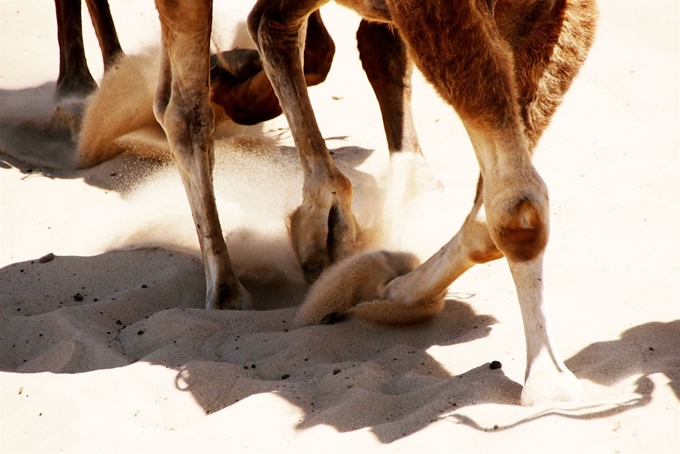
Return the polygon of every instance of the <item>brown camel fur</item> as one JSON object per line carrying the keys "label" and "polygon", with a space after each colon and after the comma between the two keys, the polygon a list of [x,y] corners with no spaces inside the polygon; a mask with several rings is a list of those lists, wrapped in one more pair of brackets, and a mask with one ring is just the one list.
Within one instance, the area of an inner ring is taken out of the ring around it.
{"label": "brown camel fur", "polygon": [[[102,82],[101,90],[96,92],[90,103],[95,105],[86,108],[81,122],[78,143],[78,166],[82,168],[95,166],[112,158],[129,148],[124,141],[117,141],[127,134],[142,130],[151,131],[159,127],[153,112],[153,101],[156,79],[156,69],[153,75],[148,74],[148,65],[153,62],[149,55],[132,55],[118,60],[117,71],[107,73]],[[257,50],[237,48],[211,55],[210,60],[210,97],[217,124],[229,119],[238,124],[249,125],[266,121],[280,115],[282,111],[275,93],[262,67],[260,56]],[[330,69],[335,50],[335,46],[322,21],[320,13],[316,11],[309,17],[307,38],[304,54],[304,76],[308,86],[317,85],[324,81]],[[150,149],[140,154],[148,157],[167,158],[163,149]],[[127,96],[120,99],[120,92],[125,92]],[[86,85],[80,87],[84,92],[88,90]],[[142,150],[132,148],[136,153]]]}
{"label": "brown camel fur", "polygon": [[[450,283],[473,265],[506,256],[515,283],[525,328],[527,364],[522,403],[527,405],[545,401],[578,399],[578,381],[564,365],[550,339],[550,326],[543,297],[543,255],[548,239],[548,195],[546,186],[531,163],[531,153],[592,45],[597,10],[592,0],[371,0],[339,0],[366,19],[358,35],[363,63],[380,103],[391,153],[420,151],[411,121],[410,84],[411,60],[460,116],[470,136],[481,170],[474,206],[459,232],[441,250],[417,268],[388,282],[375,279],[376,292],[361,287],[365,281],[359,273],[350,283],[378,301],[395,302],[395,312],[404,307],[419,308],[431,316]],[[208,52],[212,7],[210,0],[188,1],[155,0],[162,23],[163,49],[160,80],[155,105],[155,115],[166,131],[190,201],[206,268],[208,308],[250,308],[250,296],[235,277],[217,215],[211,178],[214,114],[209,104],[209,65]],[[306,30],[306,18],[329,0],[259,0],[248,19],[249,30],[261,54],[264,67],[287,118],[299,152],[304,175],[303,202],[292,217],[295,250],[306,276],[312,281],[328,266],[356,253],[357,227],[351,210],[352,186],[334,163],[317,126],[307,92],[301,56]],[[365,262],[390,263],[390,255],[377,255]],[[330,284],[327,296],[337,289]],[[364,268],[370,277],[371,265]]]}

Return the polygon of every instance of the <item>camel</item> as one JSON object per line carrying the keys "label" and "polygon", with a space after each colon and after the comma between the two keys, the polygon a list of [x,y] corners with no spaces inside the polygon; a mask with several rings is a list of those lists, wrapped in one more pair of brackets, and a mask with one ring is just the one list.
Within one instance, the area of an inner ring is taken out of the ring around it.
{"label": "camel", "polygon": [[[456,0],[337,0],[341,4],[357,11],[363,18],[358,35],[362,61],[380,102],[390,153],[419,152],[410,109],[410,76],[414,63],[463,121],[479,162],[480,172],[474,204],[460,231],[432,257],[414,269],[379,285],[378,300],[399,303],[396,307],[424,308],[431,313],[455,279],[475,264],[505,257],[513,277],[525,328],[527,363],[521,400],[523,405],[560,400],[577,400],[581,391],[577,380],[562,361],[551,339],[550,323],[543,297],[543,256],[549,237],[548,189],[531,162],[532,151],[585,58],[592,43],[597,13],[593,0]],[[250,309],[251,298],[234,273],[218,217],[212,183],[214,113],[209,104],[209,47],[212,7],[211,0],[156,0],[162,31],[161,73],[153,111],[167,136],[189,199],[205,266],[208,308]],[[350,182],[335,165],[317,126],[304,79],[301,50],[305,40],[306,18],[329,0],[259,0],[248,17],[247,25],[261,55],[263,66],[289,123],[304,173],[303,202],[290,219],[295,251],[307,279],[314,280],[329,266],[355,254],[359,228],[351,211],[352,189]],[[390,256],[377,255],[375,260],[390,263]]]}

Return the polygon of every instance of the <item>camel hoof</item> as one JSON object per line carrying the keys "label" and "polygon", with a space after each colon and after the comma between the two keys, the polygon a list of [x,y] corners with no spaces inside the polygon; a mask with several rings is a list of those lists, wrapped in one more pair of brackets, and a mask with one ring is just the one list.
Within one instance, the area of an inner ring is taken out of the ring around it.
{"label": "camel hoof", "polygon": [[253,310],[253,303],[252,298],[248,291],[239,283],[234,289],[225,284],[220,286],[220,288],[212,295],[208,294],[206,301],[206,309],[211,310]]}
{"label": "camel hoof", "polygon": [[322,325],[331,325],[344,321],[346,318],[346,314],[345,314],[338,312],[334,312],[329,314],[328,314],[322,318],[319,324]]}
{"label": "camel hoof", "polygon": [[354,218],[351,212],[342,214],[340,209],[336,206],[332,206],[323,218],[323,210],[310,210],[300,206],[290,215],[288,223],[289,236],[297,259],[307,283],[312,284],[321,276],[322,272],[332,264],[337,263],[353,255],[356,245],[356,226]]}
{"label": "camel hoof", "polygon": [[556,371],[538,373],[531,373],[526,380],[521,396],[521,404],[524,406],[532,406],[546,403],[557,402],[577,402],[582,400],[582,392],[580,384],[577,378],[568,370]]}

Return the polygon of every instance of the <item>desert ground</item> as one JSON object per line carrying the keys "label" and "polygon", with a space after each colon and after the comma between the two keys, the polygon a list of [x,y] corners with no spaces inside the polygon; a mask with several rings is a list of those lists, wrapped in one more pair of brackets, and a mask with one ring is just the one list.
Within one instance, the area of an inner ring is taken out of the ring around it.
{"label": "desert ground", "polygon": [[[680,180],[679,51],[680,7],[675,0],[601,0],[598,35],[588,59],[538,146],[534,162],[551,190],[551,237],[545,264],[546,289],[557,347],[583,387],[584,399],[578,403],[521,407],[519,401],[525,366],[524,334],[512,279],[504,260],[473,268],[451,285],[443,312],[430,322],[404,327],[378,326],[358,321],[294,329],[292,322],[307,289],[286,235],[285,217],[299,203],[301,179],[287,123],[283,117],[250,128],[225,123],[216,142],[215,184],[222,222],[236,268],[255,298],[256,311],[205,311],[202,265],[184,191],[173,163],[134,156],[134,149],[164,148],[156,131],[141,131],[126,142],[131,151],[90,169],[75,169],[76,135],[49,120],[58,105],[53,96],[59,63],[54,3],[46,0],[0,2],[0,453],[183,452],[251,452],[680,453]],[[413,111],[427,163],[389,162],[378,106],[358,61],[354,35],[359,18],[333,3],[321,11],[338,50],[327,82],[309,90],[324,138],[356,186],[355,212],[362,223],[380,226],[382,246],[428,257],[455,233],[472,204],[478,167],[462,123],[417,73],[414,80]],[[159,27],[153,1],[111,0],[111,6],[124,52],[153,60],[158,51]],[[242,24],[253,0],[215,3],[214,49],[250,46]],[[104,73],[96,38],[83,7],[88,63],[98,81]],[[85,100],[62,101],[63,112],[78,112]],[[415,163],[417,186],[400,185]]]}

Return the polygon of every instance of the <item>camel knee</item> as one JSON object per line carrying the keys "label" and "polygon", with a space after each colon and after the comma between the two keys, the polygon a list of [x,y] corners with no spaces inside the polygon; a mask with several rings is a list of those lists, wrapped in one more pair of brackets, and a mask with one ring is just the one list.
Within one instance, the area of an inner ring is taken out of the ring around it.
{"label": "camel knee", "polygon": [[[329,73],[335,52],[335,45],[322,20],[319,11],[315,11],[306,19],[302,10],[297,10],[282,12],[264,8],[259,2],[252,10],[247,19],[247,27],[250,35],[261,53],[269,54],[269,49],[289,49],[301,44],[298,41],[300,30],[307,20],[307,27],[306,40],[304,46],[304,65],[303,70],[305,81],[308,86],[318,85],[324,81]],[[269,26],[276,23],[276,27]]]}
{"label": "camel knee", "polygon": [[[284,5],[277,4],[286,2],[275,2],[271,0],[259,0],[248,15],[246,22],[247,29],[258,49],[262,52],[263,39],[272,40],[271,45],[280,48],[285,48],[298,46],[302,47],[302,43],[298,42],[299,32],[309,17],[312,24],[312,34],[318,34],[324,41],[331,40],[317,13],[313,13],[330,0],[302,0]],[[328,46],[327,42],[323,45]],[[332,50],[334,53],[334,44]]]}
{"label": "camel knee", "polygon": [[201,84],[196,81],[186,81],[179,89],[173,89],[173,83],[172,72],[168,55],[164,54],[161,60],[161,69],[153,105],[154,116],[164,130],[173,150],[178,150],[176,145],[180,144],[180,150],[191,149],[191,143],[202,142],[211,138],[214,131],[214,112],[210,103],[208,90],[204,89]]}
{"label": "camel knee", "polygon": [[[214,111],[208,102],[198,102],[178,101],[166,102],[162,99],[157,98],[154,105],[154,111],[157,119],[165,131],[175,158],[180,166],[188,159],[192,159],[198,150],[209,151],[214,130]],[[208,157],[212,158],[210,152]]]}
{"label": "camel knee", "polygon": [[497,248],[511,261],[528,261],[534,259],[544,251],[548,241],[549,230],[547,205],[529,198],[522,198],[509,208],[496,223],[490,226],[490,233]]}
{"label": "camel knee", "polygon": [[257,48],[262,52],[262,44],[261,40],[269,35],[271,31],[268,26],[272,23],[276,23],[283,33],[291,23],[289,16],[292,11],[285,11],[289,14],[284,14],[284,12],[277,9],[270,0],[260,0],[255,5],[249,14],[246,20],[246,24],[249,35],[254,42]]}

